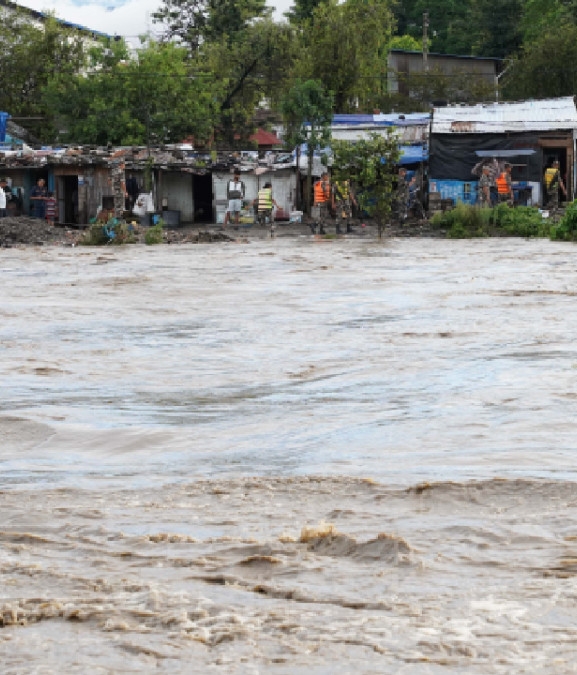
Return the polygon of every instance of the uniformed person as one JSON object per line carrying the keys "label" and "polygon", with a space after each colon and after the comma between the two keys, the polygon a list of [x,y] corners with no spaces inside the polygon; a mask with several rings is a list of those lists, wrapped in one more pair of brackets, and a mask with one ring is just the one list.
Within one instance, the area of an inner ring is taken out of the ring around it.
{"label": "uniformed person", "polygon": [[336,218],[336,234],[343,234],[343,225],[346,229],[346,232],[349,233],[353,231],[352,222],[352,207],[357,205],[356,199],[352,190],[349,180],[333,182],[333,189]]}
{"label": "uniformed person", "polygon": [[[334,207],[334,197],[328,172],[323,172],[319,180],[314,183],[314,206],[316,207],[319,230],[319,234],[326,234],[325,226],[328,225],[329,218],[331,217],[331,211]],[[311,226],[313,233],[317,232],[314,222]]]}

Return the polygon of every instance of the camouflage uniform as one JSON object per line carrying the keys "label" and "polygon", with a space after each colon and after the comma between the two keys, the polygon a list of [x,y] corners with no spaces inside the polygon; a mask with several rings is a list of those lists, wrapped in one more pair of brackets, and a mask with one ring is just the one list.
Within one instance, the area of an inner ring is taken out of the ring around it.
{"label": "camouflage uniform", "polygon": [[349,180],[335,182],[333,185],[336,216],[336,233],[339,234],[343,233],[342,225],[344,225],[347,232],[352,232],[352,226],[351,224],[352,214],[351,190]]}
{"label": "camouflage uniform", "polygon": [[480,178],[478,188],[479,186],[478,201],[480,207],[491,207],[491,195],[490,197],[491,179],[487,173],[483,173]]}
{"label": "camouflage uniform", "polygon": [[395,209],[399,222],[402,222],[407,219],[408,215],[407,211],[409,199],[409,185],[405,178],[405,174],[399,176],[395,196]]}

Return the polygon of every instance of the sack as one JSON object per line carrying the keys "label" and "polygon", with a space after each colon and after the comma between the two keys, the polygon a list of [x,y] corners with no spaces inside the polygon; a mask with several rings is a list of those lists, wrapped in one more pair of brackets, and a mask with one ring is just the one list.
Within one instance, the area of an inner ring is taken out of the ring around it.
{"label": "sack", "polygon": [[152,193],[144,193],[139,195],[132,209],[132,213],[139,216],[143,216],[147,213],[154,212],[154,203]]}

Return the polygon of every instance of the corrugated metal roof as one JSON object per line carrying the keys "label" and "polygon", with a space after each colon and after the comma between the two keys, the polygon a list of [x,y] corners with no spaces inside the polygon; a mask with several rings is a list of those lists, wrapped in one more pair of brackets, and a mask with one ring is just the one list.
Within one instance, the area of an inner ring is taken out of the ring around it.
{"label": "corrugated metal roof", "polygon": [[405,114],[401,113],[353,114],[337,114],[333,116],[332,127],[351,126],[349,127],[360,126],[372,127],[377,126],[398,126],[421,125],[428,125],[430,120],[430,113],[409,113]]}
{"label": "corrugated metal roof", "polygon": [[433,109],[432,134],[457,133],[494,133],[577,129],[577,110],[572,96],[562,98],[526,101],[511,103],[494,103],[469,106],[450,106]]}

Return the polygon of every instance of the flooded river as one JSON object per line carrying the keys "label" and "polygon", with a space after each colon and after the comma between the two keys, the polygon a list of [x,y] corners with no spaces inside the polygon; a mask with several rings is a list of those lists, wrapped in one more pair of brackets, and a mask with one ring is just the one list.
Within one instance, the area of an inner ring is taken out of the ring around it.
{"label": "flooded river", "polygon": [[0,661],[2,674],[219,673],[230,675],[467,674],[576,673],[577,641],[577,250],[574,245],[509,239],[468,241],[281,238],[275,240],[171,247],[9,249],[0,251]]}

